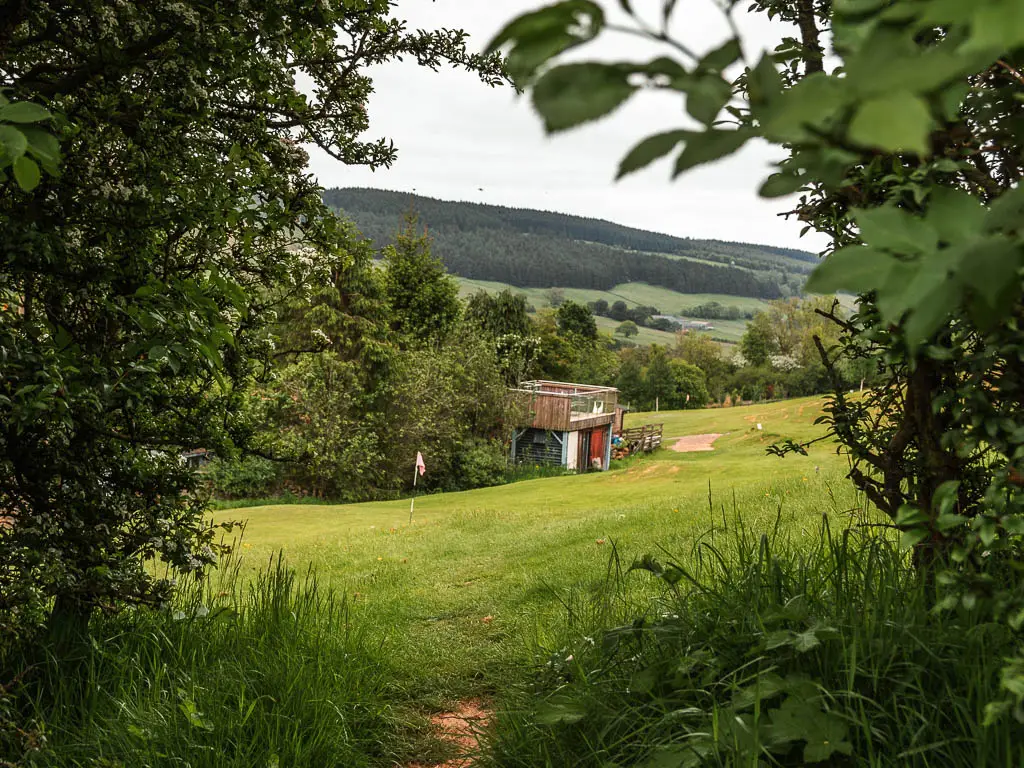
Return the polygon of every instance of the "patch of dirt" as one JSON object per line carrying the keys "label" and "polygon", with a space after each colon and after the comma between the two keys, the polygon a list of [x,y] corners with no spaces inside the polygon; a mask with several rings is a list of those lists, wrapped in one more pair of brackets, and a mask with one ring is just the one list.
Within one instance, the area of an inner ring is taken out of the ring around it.
{"label": "patch of dirt", "polygon": [[405,768],[471,768],[477,762],[472,755],[479,750],[479,738],[482,731],[487,727],[494,712],[483,702],[478,700],[462,701],[454,711],[436,714],[431,719],[431,723],[438,738],[458,748],[458,756],[442,763],[411,762]]}
{"label": "patch of dirt", "polygon": [[723,435],[720,433],[693,435],[680,438],[671,446],[671,450],[682,453],[706,451],[712,451],[714,441]]}

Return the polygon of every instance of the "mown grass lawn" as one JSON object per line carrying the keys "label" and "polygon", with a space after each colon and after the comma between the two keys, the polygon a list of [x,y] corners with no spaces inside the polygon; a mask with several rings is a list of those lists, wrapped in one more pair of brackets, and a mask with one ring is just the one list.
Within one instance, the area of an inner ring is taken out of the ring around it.
{"label": "mown grass lawn", "polygon": [[[712,432],[722,433],[713,452],[681,454],[665,449],[606,473],[541,479],[468,492],[418,497],[411,525],[408,501],[341,505],[271,506],[222,511],[217,518],[246,521],[243,549],[247,569],[261,569],[279,549],[293,566],[310,567],[350,600],[353,620],[371,628],[392,659],[397,694],[428,708],[456,698],[493,692],[533,661],[536,645],[558,645],[566,611],[561,601],[571,592],[604,579],[613,541],[624,563],[659,546],[682,553],[717,523],[738,513],[749,527],[769,529],[779,517],[792,535],[815,532],[823,514],[842,517],[857,505],[844,475],[844,461],[825,442],[812,447],[809,456],[772,457],[765,454],[766,445],[784,437],[806,439],[822,432],[813,422],[820,413],[820,397],[759,406],[629,415],[627,425],[658,421],[665,424],[665,438]],[[632,588],[638,601],[649,582],[637,575]]]}

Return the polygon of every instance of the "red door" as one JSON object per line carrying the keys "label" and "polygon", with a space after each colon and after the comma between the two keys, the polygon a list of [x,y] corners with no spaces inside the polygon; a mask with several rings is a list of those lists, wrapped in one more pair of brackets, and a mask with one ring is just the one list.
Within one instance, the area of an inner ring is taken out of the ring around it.
{"label": "red door", "polygon": [[594,460],[599,460],[602,469],[603,469],[604,457],[605,454],[604,447],[606,427],[598,427],[591,430],[591,435],[589,453],[589,467],[595,467]]}

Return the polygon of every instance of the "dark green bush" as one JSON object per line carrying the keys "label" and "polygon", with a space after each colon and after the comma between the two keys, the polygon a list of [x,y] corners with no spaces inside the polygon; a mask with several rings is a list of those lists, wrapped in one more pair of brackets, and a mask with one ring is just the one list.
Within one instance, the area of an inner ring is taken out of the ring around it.
{"label": "dark green bush", "polygon": [[480,438],[467,441],[456,456],[451,479],[451,489],[462,490],[499,485],[505,482],[508,468],[508,449],[499,441]]}
{"label": "dark green bush", "polygon": [[253,456],[247,456],[236,459],[214,459],[201,470],[211,487],[215,496],[226,499],[259,498],[271,495],[278,489],[280,482],[279,467],[269,460]]}

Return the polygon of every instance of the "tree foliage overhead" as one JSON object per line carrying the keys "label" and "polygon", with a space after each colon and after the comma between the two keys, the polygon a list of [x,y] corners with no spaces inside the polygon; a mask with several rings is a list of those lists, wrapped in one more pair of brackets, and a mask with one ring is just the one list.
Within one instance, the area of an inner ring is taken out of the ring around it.
{"label": "tree foliage overhead", "polygon": [[[231,4],[160,0],[4,3],[0,31],[0,86],[11,103],[0,107],[0,142],[9,157],[17,123],[28,144],[0,188],[0,506],[14,523],[0,534],[0,608],[6,610],[55,597],[54,624],[81,625],[95,605],[163,600],[169,585],[142,565],[154,555],[185,571],[198,571],[215,559],[217,547],[192,475],[178,460],[181,448],[202,447],[228,453],[251,432],[238,405],[246,384],[267,374],[274,349],[266,330],[280,307],[344,268],[351,236],[323,204],[300,143],[312,143],[341,162],[386,167],[396,156],[390,140],[361,138],[369,126],[365,105],[373,87],[365,67],[404,55],[434,69],[446,63],[470,69],[491,85],[503,78],[500,58],[468,54],[461,31],[408,31],[385,0],[341,4],[254,0]],[[54,145],[13,111],[20,104],[48,111],[60,148],[59,169]],[[23,158],[37,162],[48,174],[37,179]]]}

